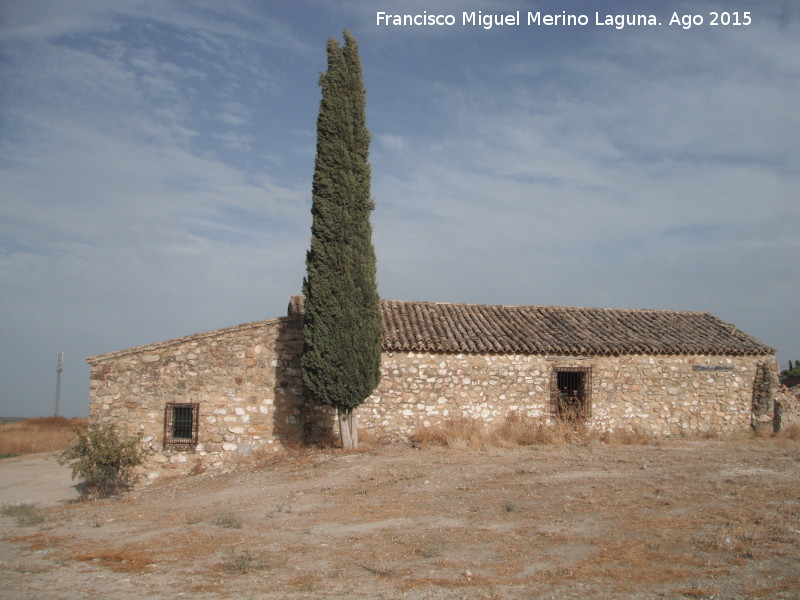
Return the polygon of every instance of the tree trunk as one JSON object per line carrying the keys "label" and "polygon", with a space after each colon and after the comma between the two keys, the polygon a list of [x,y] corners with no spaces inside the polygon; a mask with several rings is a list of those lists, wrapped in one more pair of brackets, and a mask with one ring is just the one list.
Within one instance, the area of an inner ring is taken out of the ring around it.
{"label": "tree trunk", "polygon": [[338,415],[340,434],[343,449],[349,450],[358,448],[357,418],[355,409],[352,408],[338,411]]}

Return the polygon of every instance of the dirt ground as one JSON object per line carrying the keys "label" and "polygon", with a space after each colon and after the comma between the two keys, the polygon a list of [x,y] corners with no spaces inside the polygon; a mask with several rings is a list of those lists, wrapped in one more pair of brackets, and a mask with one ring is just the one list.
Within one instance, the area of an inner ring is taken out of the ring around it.
{"label": "dirt ground", "polygon": [[[293,452],[225,474],[206,473],[136,489],[119,499],[82,502],[39,500],[34,486],[25,502],[40,502],[43,521],[25,525],[10,516],[0,516],[0,598],[12,599],[264,598],[382,599],[719,598],[800,598],[800,442],[787,440],[755,439],[736,441],[674,441],[645,445],[565,444],[479,451],[389,446],[352,454],[331,450]],[[6,481],[14,462],[0,464],[0,480]]]}
{"label": "dirt ground", "polygon": [[57,460],[59,452],[32,454],[0,460],[0,505],[11,505],[34,502],[41,505],[47,505],[63,501],[76,500],[80,497],[68,467],[58,465]]}

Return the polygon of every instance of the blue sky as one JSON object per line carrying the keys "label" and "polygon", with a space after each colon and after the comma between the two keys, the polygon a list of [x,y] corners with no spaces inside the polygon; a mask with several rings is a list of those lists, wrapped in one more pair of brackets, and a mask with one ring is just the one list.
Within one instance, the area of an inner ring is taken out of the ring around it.
{"label": "blue sky", "polygon": [[[383,298],[461,302],[708,310],[778,349],[780,361],[800,359],[797,301],[800,296],[800,8],[794,0],[703,2],[528,1],[524,0],[187,2],[152,0],[5,0],[0,9],[0,416],[41,416],[53,413],[58,352],[66,352],[60,413],[70,416],[88,413],[88,356],[284,314],[290,296],[300,291],[310,230],[310,193],[319,98],[318,75],[325,67],[325,42],[348,27],[359,41],[367,94],[375,209],[373,220],[380,293]],[[454,14],[459,22],[453,27],[391,27],[375,25],[377,12]],[[587,27],[527,27],[526,11],[563,12],[589,15]],[[595,14],[654,12],[662,26],[614,28],[594,26]],[[523,24],[489,29],[460,25],[462,11],[522,14]],[[714,11],[750,11],[750,26],[708,26]],[[702,15],[706,24],[686,30],[666,24],[674,12]]]}

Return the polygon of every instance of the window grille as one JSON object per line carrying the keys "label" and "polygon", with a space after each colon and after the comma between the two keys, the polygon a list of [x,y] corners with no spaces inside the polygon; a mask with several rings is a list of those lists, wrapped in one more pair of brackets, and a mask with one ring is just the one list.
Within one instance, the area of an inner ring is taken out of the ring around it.
{"label": "window grille", "polygon": [[167,403],[165,410],[164,429],[164,450],[194,450],[198,442],[199,422],[199,403]]}
{"label": "window grille", "polygon": [[591,367],[554,367],[551,376],[551,410],[554,417],[564,420],[575,421],[584,420],[591,417]]}

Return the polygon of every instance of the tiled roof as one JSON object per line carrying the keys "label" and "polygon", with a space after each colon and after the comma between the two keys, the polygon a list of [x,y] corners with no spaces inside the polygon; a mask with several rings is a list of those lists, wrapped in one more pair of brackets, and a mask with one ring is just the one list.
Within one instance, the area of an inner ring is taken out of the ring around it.
{"label": "tiled roof", "polygon": [[[753,355],[774,354],[775,350],[733,326],[706,312],[624,309],[577,308],[546,306],[506,306],[382,300],[384,351],[417,351],[582,355],[663,354]],[[301,315],[303,311],[303,296],[293,296],[290,303],[289,314]]]}

